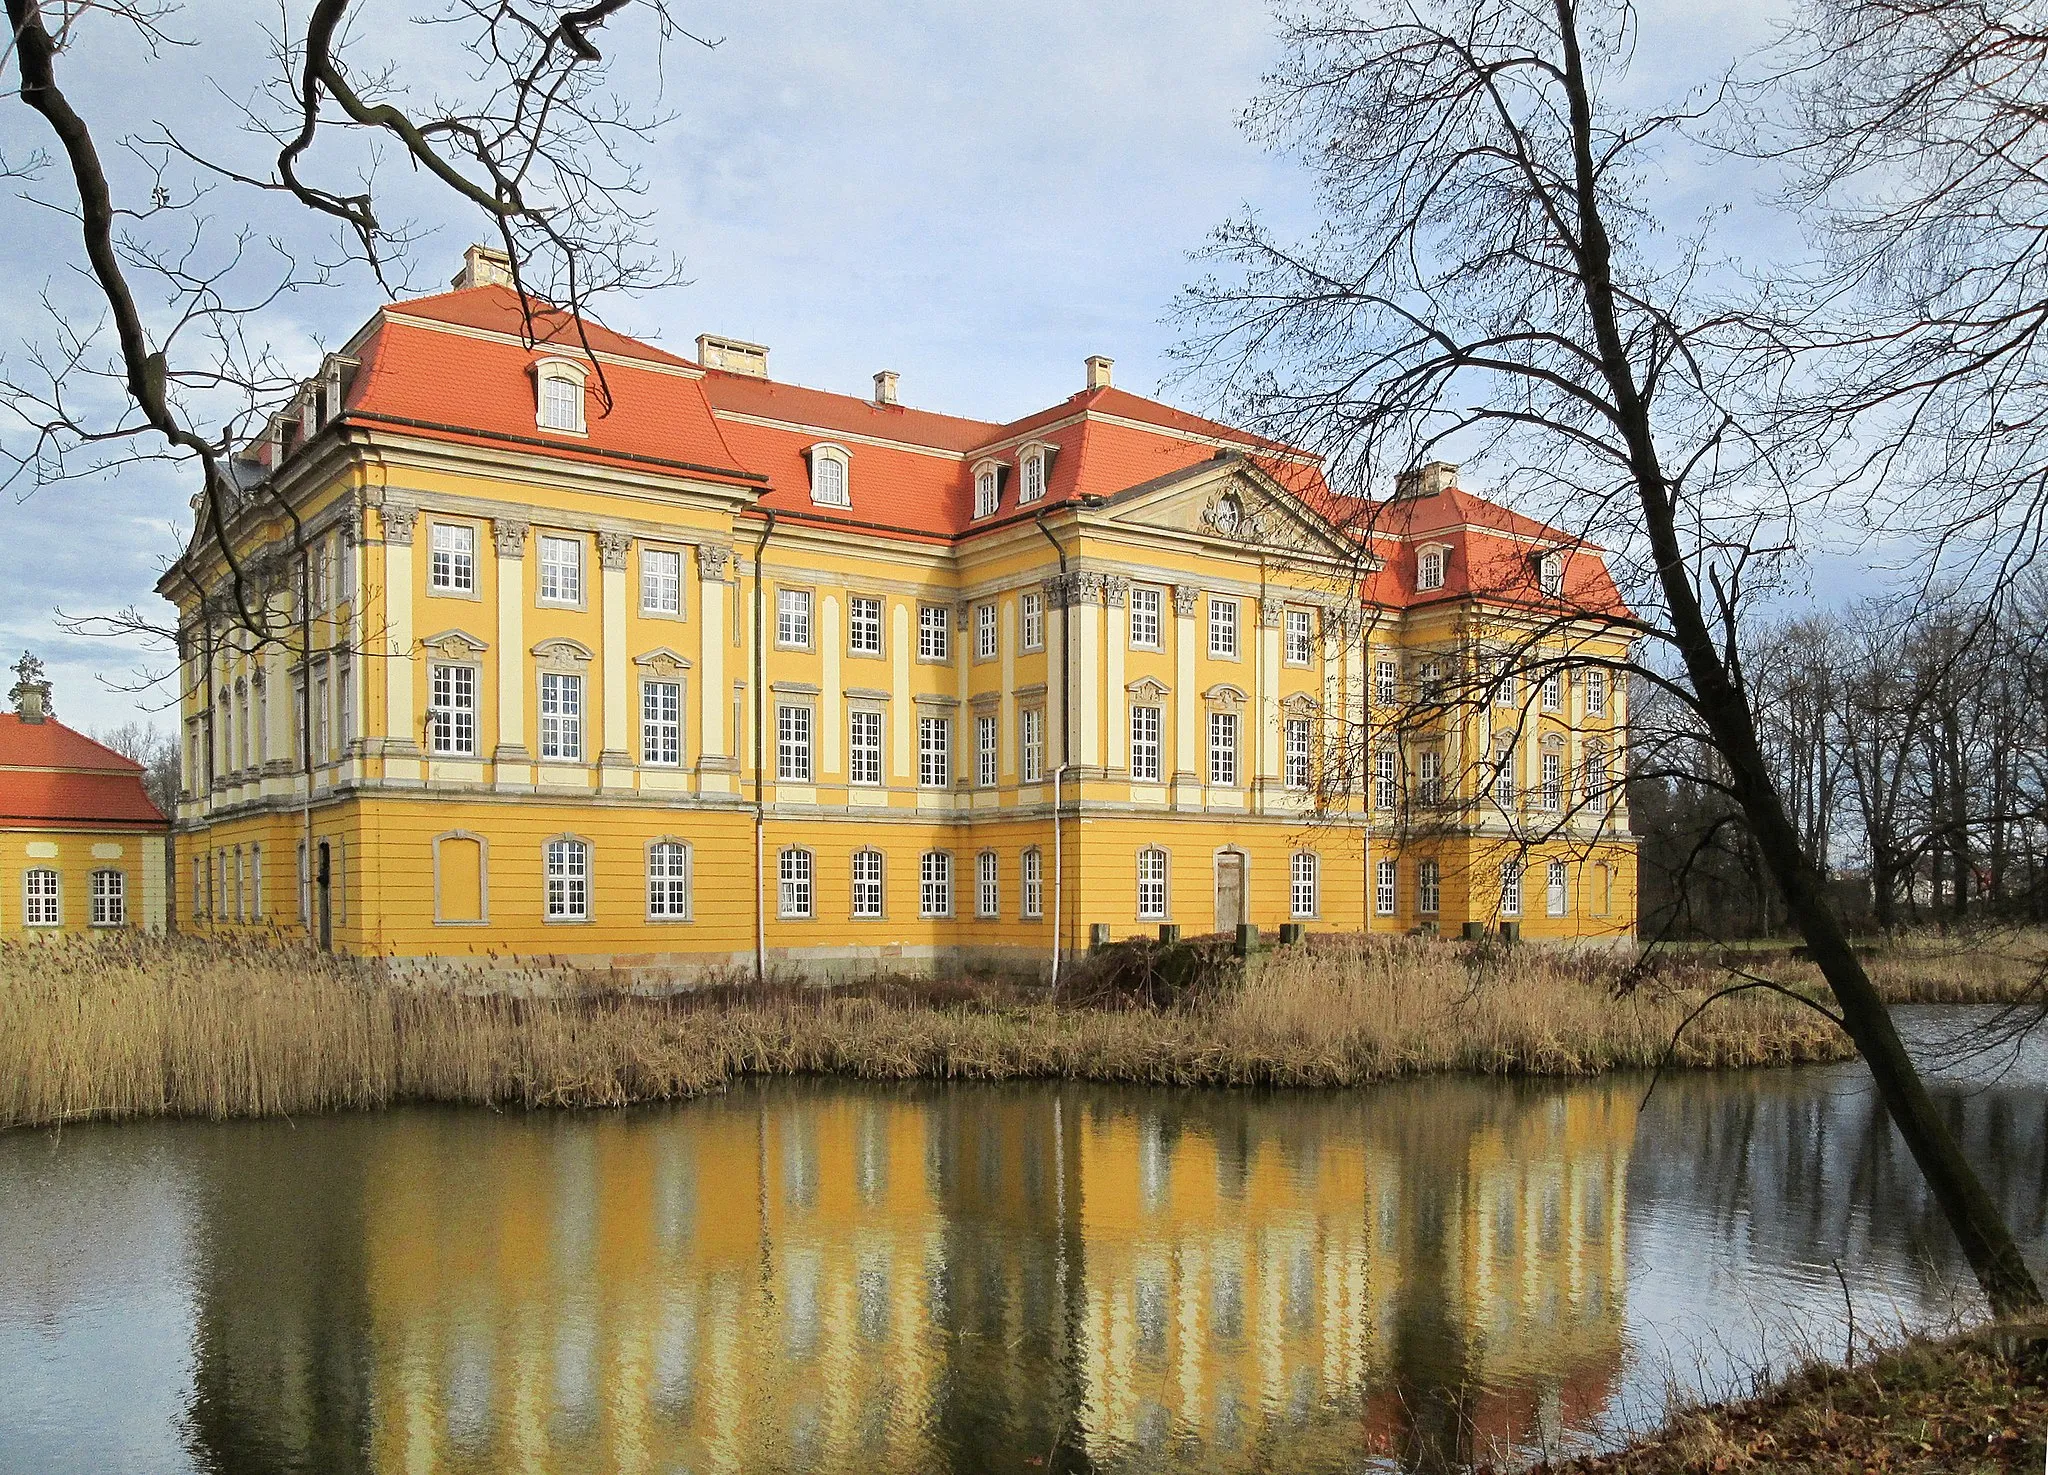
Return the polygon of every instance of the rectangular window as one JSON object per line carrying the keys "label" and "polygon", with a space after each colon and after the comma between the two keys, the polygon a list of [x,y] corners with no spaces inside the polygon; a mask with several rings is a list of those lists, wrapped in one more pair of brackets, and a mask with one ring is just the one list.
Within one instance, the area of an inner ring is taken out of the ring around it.
{"label": "rectangular window", "polygon": [[1374,754],[1374,807],[1383,811],[1392,811],[1398,807],[1398,790],[1399,756],[1396,750],[1389,748],[1381,748]]}
{"label": "rectangular window", "polygon": [[540,756],[545,759],[577,762],[582,760],[582,678],[578,675],[543,672],[540,678]]}
{"label": "rectangular window", "polygon": [[949,659],[951,609],[946,605],[919,605],[919,633],[918,655],[921,660],[944,661]]}
{"label": "rectangular window", "polygon": [[777,620],[776,641],[778,646],[808,649],[811,644],[811,624],[812,596],[809,590],[779,589],[777,595]]}
{"label": "rectangular window", "polygon": [[1140,920],[1159,920],[1167,917],[1167,892],[1168,858],[1164,850],[1154,847],[1149,847],[1140,851],[1137,858],[1137,915]]}
{"label": "rectangular window", "polygon": [[1304,790],[1310,787],[1312,780],[1311,749],[1312,739],[1310,720],[1305,718],[1288,718],[1284,728],[1284,783],[1287,788]]}
{"label": "rectangular window", "polygon": [[542,428],[580,432],[583,428],[582,414],[583,388],[581,381],[568,374],[560,372],[542,375],[540,382],[540,405],[539,422]]}
{"label": "rectangular window", "polygon": [[322,674],[316,681],[314,704],[315,732],[315,752],[319,761],[326,761],[331,755],[331,727],[330,686],[328,678]]}
{"label": "rectangular window", "polygon": [[985,788],[996,786],[998,778],[998,719],[994,714],[976,717],[976,784]]}
{"label": "rectangular window", "polygon": [[1209,784],[1223,786],[1235,786],[1238,782],[1238,716],[1231,712],[1211,712],[1208,721]]}
{"label": "rectangular window", "polygon": [[1418,912],[1424,915],[1436,915],[1440,909],[1440,874],[1439,863],[1433,859],[1425,859],[1418,863]]}
{"label": "rectangular window", "polygon": [[853,596],[849,600],[849,650],[855,654],[878,655],[882,654],[882,601],[879,597]]}
{"label": "rectangular window", "polygon": [[812,709],[804,705],[779,705],[777,709],[777,779],[783,782],[809,783],[812,779]]}
{"label": "rectangular window", "polygon": [[680,682],[650,680],[642,682],[642,762],[648,764],[671,766],[680,764],[682,753],[681,688]]}
{"label": "rectangular window", "polygon": [[883,884],[883,856],[879,850],[863,849],[853,853],[851,860],[852,892],[852,916],[859,918],[880,918],[883,914],[884,889]]}
{"label": "rectangular window", "polygon": [[784,918],[810,918],[813,911],[813,856],[808,850],[794,848],[781,851],[778,862],[778,915]]}
{"label": "rectangular window", "polygon": [[1045,641],[1044,598],[1041,592],[1026,592],[1020,596],[1021,642],[1026,651],[1036,651],[1043,648]]}
{"label": "rectangular window", "polygon": [[1604,716],[1607,708],[1607,685],[1606,672],[1602,669],[1587,670],[1585,678],[1587,707],[1589,715]]}
{"label": "rectangular window", "polygon": [[1552,860],[1547,867],[1546,908],[1548,916],[1561,917],[1567,915],[1568,883],[1567,865],[1562,860]]}
{"label": "rectangular window", "polygon": [[1311,611],[1290,609],[1284,612],[1285,647],[1284,660],[1291,665],[1304,666],[1312,664],[1315,654],[1315,646],[1313,616]]}
{"label": "rectangular window", "polygon": [[1511,708],[1517,705],[1517,685],[1513,659],[1508,656],[1498,656],[1493,659],[1493,705]]}
{"label": "rectangular window", "polygon": [[474,756],[477,749],[477,715],[476,668],[467,665],[432,663],[429,668],[430,682],[428,725],[430,753],[439,756]]}
{"label": "rectangular window", "polygon": [[1238,602],[1233,599],[1211,597],[1209,601],[1209,653],[1211,657],[1234,659],[1238,657]]}
{"label": "rectangular window", "polygon": [[992,659],[999,653],[998,620],[997,606],[993,603],[984,603],[975,608],[975,654],[977,659]]}
{"label": "rectangular window", "polygon": [[882,761],[883,715],[879,711],[855,710],[849,714],[849,782],[861,784],[881,784],[883,775]]}
{"label": "rectangular window", "polygon": [[1399,699],[1399,668],[1397,659],[1382,656],[1375,661],[1375,702],[1381,706],[1388,707],[1396,705]]}
{"label": "rectangular window", "polygon": [[1540,702],[1542,710],[1555,712],[1563,709],[1563,672],[1554,666],[1543,678],[1540,689]]}
{"label": "rectangular window", "polygon": [[1158,781],[1161,777],[1161,740],[1162,710],[1159,706],[1139,705],[1130,709],[1130,775],[1133,780]]}
{"label": "rectangular window", "polygon": [[1519,859],[1501,862],[1500,873],[1500,913],[1503,917],[1514,918],[1520,916],[1522,903],[1521,896],[1523,868]]}
{"label": "rectangular window", "polygon": [[250,849],[250,877],[251,911],[253,917],[259,920],[263,918],[265,909],[263,879],[263,852],[260,844],[251,844]]}
{"label": "rectangular window", "polygon": [[920,864],[920,915],[926,917],[948,917],[952,911],[952,891],[951,854],[943,851],[930,851],[923,854]]}
{"label": "rectangular window", "polygon": [[1375,869],[1375,910],[1379,916],[1395,916],[1397,911],[1398,864],[1394,858],[1384,858],[1377,861]]}
{"label": "rectangular window", "polygon": [[993,918],[1000,915],[999,871],[999,859],[994,851],[983,851],[977,857],[977,896],[976,913],[978,917]]}
{"label": "rectangular window", "polygon": [[441,592],[472,593],[475,589],[475,530],[473,526],[437,522],[431,525],[429,578],[430,588]]}
{"label": "rectangular window", "polygon": [[681,615],[682,569],[682,554],[675,550],[653,549],[643,547],[640,552],[641,582],[641,608],[644,613],[677,616]]}
{"label": "rectangular window", "polygon": [[950,747],[951,720],[945,717],[919,716],[919,779],[921,787],[942,789],[950,786]]}
{"label": "rectangular window", "polygon": [[352,667],[344,661],[336,670],[336,712],[337,754],[345,757],[348,745],[353,736],[354,721]]}
{"label": "rectangular window", "polygon": [[582,841],[569,839],[547,841],[545,849],[545,917],[550,920],[586,920],[588,916],[588,883],[589,879],[588,846]]}
{"label": "rectangular window", "polygon": [[1554,752],[1545,752],[1540,757],[1541,787],[1541,801],[1543,809],[1555,811],[1561,807],[1563,782],[1562,765],[1562,755]]}
{"label": "rectangular window", "polygon": [[540,563],[539,600],[550,603],[580,605],[583,600],[583,545],[580,539],[543,535],[539,539]]}
{"label": "rectangular window", "polygon": [[24,872],[24,925],[57,927],[61,921],[61,899],[59,873],[55,869],[35,868]]}
{"label": "rectangular window", "polygon": [[1130,592],[1130,625],[1129,642],[1132,648],[1154,650],[1161,648],[1161,619],[1162,593],[1158,588],[1134,587]]}
{"label": "rectangular window", "polygon": [[1419,800],[1424,805],[1435,805],[1442,802],[1442,754],[1436,750],[1424,750],[1418,757],[1418,776]]}
{"label": "rectangular window", "polygon": [[1319,908],[1319,859],[1314,852],[1303,851],[1293,854],[1290,866],[1290,912],[1294,918],[1314,918]]}
{"label": "rectangular window", "polygon": [[1516,800],[1517,786],[1515,768],[1515,754],[1512,747],[1504,747],[1495,755],[1495,769],[1492,787],[1494,802],[1502,809],[1512,809]]}
{"label": "rectangular window", "polygon": [[654,920],[683,920],[689,917],[689,849],[681,843],[665,841],[655,843],[647,849],[647,917]]}
{"label": "rectangular window", "polygon": [[1037,451],[1027,454],[1022,461],[1022,485],[1019,496],[1020,505],[1035,502],[1044,496],[1046,484],[1045,479],[1047,452]]}
{"label": "rectangular window", "polygon": [[1042,853],[1034,848],[1023,851],[1020,861],[1021,916],[1026,919],[1042,918],[1043,887],[1042,866]]}
{"label": "rectangular window", "polygon": [[1044,738],[1044,711],[1038,708],[1026,708],[1020,713],[1021,731],[1021,781],[1027,783],[1039,783],[1043,776]]}

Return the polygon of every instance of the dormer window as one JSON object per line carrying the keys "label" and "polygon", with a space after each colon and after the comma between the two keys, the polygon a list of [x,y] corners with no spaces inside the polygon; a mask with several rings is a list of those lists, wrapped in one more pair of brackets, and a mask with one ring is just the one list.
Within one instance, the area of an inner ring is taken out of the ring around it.
{"label": "dormer window", "polygon": [[809,453],[811,469],[811,495],[814,505],[850,508],[850,456],[846,450],[836,445],[822,444],[811,448]]}
{"label": "dormer window", "polygon": [[994,515],[999,505],[1001,479],[1001,467],[993,461],[983,461],[974,467],[974,507],[973,516],[977,519]]}
{"label": "dormer window", "polygon": [[1562,553],[1551,552],[1541,555],[1537,561],[1539,589],[1544,596],[1554,597],[1561,595],[1563,588],[1564,560]]}
{"label": "dormer window", "polygon": [[1020,479],[1019,506],[1026,505],[1042,500],[1047,492],[1053,458],[1057,452],[1056,447],[1041,442],[1027,444],[1020,448],[1018,460]]}
{"label": "dormer window", "polygon": [[543,429],[578,434],[586,433],[585,410],[585,372],[582,366],[562,360],[548,360],[536,365],[537,425]]}
{"label": "dormer window", "polygon": [[1418,552],[1416,587],[1418,591],[1428,591],[1442,588],[1445,582],[1446,560],[1445,550],[1440,547],[1425,547]]}

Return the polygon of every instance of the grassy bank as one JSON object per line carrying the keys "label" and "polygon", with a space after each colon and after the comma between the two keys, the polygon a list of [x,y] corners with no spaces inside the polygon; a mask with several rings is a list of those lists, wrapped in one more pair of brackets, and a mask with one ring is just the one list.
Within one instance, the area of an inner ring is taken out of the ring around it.
{"label": "grassy bank", "polygon": [[1987,1475],[1991,1472],[2040,1472],[2044,1463],[2043,1428],[2048,1425],[2048,1320],[2000,1325],[1942,1340],[1915,1340],[1862,1361],[1853,1369],[1816,1366],[1757,1398],[1681,1411],[1660,1430],[1611,1455],[1581,1458],[1552,1468],[1559,1475],[1689,1475],[1695,1472],[1780,1472],[1784,1475],[1847,1475],[1871,1471],[1899,1475]]}
{"label": "grassy bank", "polygon": [[[1076,997],[1060,1003],[1003,982],[878,980],[838,989],[718,987],[659,998],[622,991],[602,976],[555,973],[548,992],[516,998],[493,990],[490,976],[451,968],[397,982],[364,964],[296,952],[142,940],[0,946],[0,1127],[158,1114],[216,1117],[301,1113],[420,1101],[540,1106],[615,1105],[688,1096],[746,1074],[836,1073],[875,1079],[1065,1078],[1174,1084],[1347,1086],[1435,1070],[1571,1075],[1656,1064],[1677,1025],[1724,976],[1690,964],[1669,966],[1626,997],[1614,997],[1622,957],[1525,949],[1493,954],[1422,942],[1329,938],[1264,957],[1242,978],[1183,986],[1169,1001],[1102,971],[1078,978]],[[1681,1038],[1679,1066],[1753,1065],[1840,1058],[1847,1043],[1814,1012],[1770,995],[1752,994],[1714,1004]]]}

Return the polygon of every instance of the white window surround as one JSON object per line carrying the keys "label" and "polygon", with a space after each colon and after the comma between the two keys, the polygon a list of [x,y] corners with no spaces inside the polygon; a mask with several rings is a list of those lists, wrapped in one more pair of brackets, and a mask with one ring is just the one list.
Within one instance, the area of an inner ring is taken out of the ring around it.
{"label": "white window surround", "polygon": [[1157,846],[1148,846],[1138,852],[1136,859],[1137,899],[1136,917],[1142,921],[1163,921],[1169,916],[1169,856],[1165,850]]}
{"label": "white window surround", "polygon": [[918,641],[917,660],[932,662],[946,662],[950,660],[950,646],[952,611],[949,605],[920,604],[918,611]]}
{"label": "white window surround", "polygon": [[813,596],[811,589],[785,587],[777,588],[775,645],[779,649],[809,650],[812,646]]}
{"label": "white window surround", "polygon": [[972,470],[974,502],[973,517],[979,519],[993,516],[999,509],[1004,467],[1000,461],[985,459],[975,464]]}
{"label": "white window surround", "polygon": [[1311,610],[1290,608],[1284,611],[1284,661],[1289,665],[1303,667],[1313,665],[1315,653],[1314,616]]}
{"label": "white window surround", "polygon": [[54,927],[62,925],[61,878],[57,869],[36,866],[23,872],[23,925],[31,927]]}
{"label": "white window surround", "polygon": [[974,653],[977,660],[991,660],[999,657],[1000,651],[998,607],[994,602],[984,602],[976,606],[974,615],[975,637]]}
{"label": "white window surround", "polygon": [[848,650],[851,655],[880,657],[883,653],[884,603],[880,596],[854,594],[848,597]]}
{"label": "white window surround", "polygon": [[783,919],[810,919],[814,914],[813,880],[814,868],[812,851],[798,847],[789,847],[779,853],[777,863],[778,887],[778,916]]}
{"label": "white window surround", "polygon": [[1211,595],[1208,601],[1208,653],[1211,658],[1237,660],[1239,656],[1240,606],[1236,598]]}
{"label": "white window surround", "polygon": [[1417,911],[1423,915],[1435,915],[1440,911],[1441,893],[1441,875],[1439,862],[1434,859],[1424,859],[1418,862],[1417,893]]}
{"label": "white window surround", "polygon": [[587,365],[560,358],[547,358],[537,361],[532,368],[535,384],[537,428],[551,432],[581,435],[587,433],[585,410]]}
{"label": "white window surround", "polygon": [[1446,583],[1450,554],[1448,545],[1432,543],[1419,546],[1417,550],[1417,566],[1416,589],[1421,593],[1443,588]]}
{"label": "white window surround", "polygon": [[1020,917],[1025,920],[1037,920],[1043,917],[1043,854],[1038,847],[1030,847],[1021,852],[1019,865],[1020,877]]}
{"label": "white window surround", "polygon": [[810,465],[811,497],[813,505],[850,509],[850,454],[844,447],[834,443],[820,443],[810,447],[807,453]]}
{"label": "white window surround", "polygon": [[951,916],[953,911],[952,888],[952,853],[947,850],[925,851],[920,858],[920,916],[930,918]]}
{"label": "white window surround", "polygon": [[884,857],[880,850],[870,847],[854,851],[850,861],[851,883],[851,913],[854,918],[875,919],[883,917],[885,908]]}
{"label": "white window surround", "polygon": [[1000,916],[1000,864],[998,854],[993,850],[983,850],[977,857],[977,879],[976,914],[977,918],[992,919]]}
{"label": "white window surround", "polygon": [[1314,851],[1296,851],[1290,859],[1290,913],[1294,919],[1313,919],[1319,914],[1319,857]]}
{"label": "white window surround", "polygon": [[646,918],[650,921],[672,922],[692,920],[692,849],[688,842],[671,836],[664,836],[648,842],[646,849]]}
{"label": "white window surround", "polygon": [[1159,587],[1138,585],[1130,589],[1129,644],[1133,649],[1157,651],[1162,648],[1162,621],[1163,592]]}
{"label": "white window surround", "polygon": [[575,836],[563,835],[544,841],[544,922],[581,922],[590,920],[590,847],[587,841]]}
{"label": "white window surround", "polygon": [[126,896],[125,873],[116,869],[104,868],[93,870],[90,880],[91,922],[94,927],[117,927],[126,925]]}
{"label": "white window surround", "polygon": [[428,587],[430,595],[478,598],[476,571],[477,528],[473,523],[438,520],[430,521]]}
{"label": "white window surround", "polygon": [[685,617],[683,601],[683,557],[680,549],[647,546],[643,543],[639,549],[641,580],[640,611],[643,615],[681,619]]}
{"label": "white window surround", "polygon": [[1018,502],[1020,506],[1032,504],[1043,499],[1048,491],[1052,461],[1058,449],[1048,442],[1028,442],[1019,448],[1017,461],[1020,484]]}
{"label": "white window surround", "polygon": [[1022,649],[1028,652],[1042,651],[1045,643],[1044,600],[1042,592],[1024,592],[1020,597],[1020,624]]}
{"label": "white window surround", "polygon": [[880,785],[883,781],[884,714],[879,710],[870,708],[853,708],[849,714],[849,759],[848,782],[862,785]]}
{"label": "white window surround", "polygon": [[581,609],[584,604],[584,541],[582,537],[542,534],[538,538],[539,574],[537,582],[537,601],[543,605]]}

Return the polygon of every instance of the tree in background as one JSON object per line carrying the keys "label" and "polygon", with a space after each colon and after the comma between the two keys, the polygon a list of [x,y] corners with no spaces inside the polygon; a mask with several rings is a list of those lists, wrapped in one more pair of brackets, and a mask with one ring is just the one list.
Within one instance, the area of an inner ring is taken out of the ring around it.
{"label": "tree in background", "polygon": [[151,799],[166,816],[174,815],[180,786],[180,761],[179,746],[175,738],[152,724],[130,722],[110,729],[89,733],[93,739],[143,767],[145,787]]}

